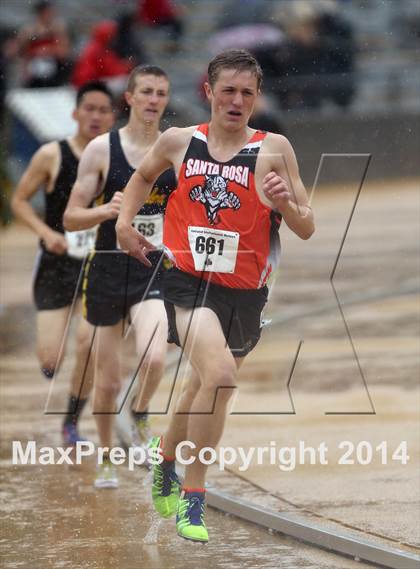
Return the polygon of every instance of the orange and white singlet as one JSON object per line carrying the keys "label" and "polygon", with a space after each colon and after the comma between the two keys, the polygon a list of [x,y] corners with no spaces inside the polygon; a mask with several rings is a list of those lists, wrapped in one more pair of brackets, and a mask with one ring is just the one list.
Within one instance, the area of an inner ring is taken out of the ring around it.
{"label": "orange and white singlet", "polygon": [[227,162],[220,162],[210,156],[207,144],[208,124],[202,124],[194,133],[182,163],[177,188],[169,197],[165,218],[163,241],[167,255],[180,270],[226,287],[242,289],[257,289],[263,287],[278,261],[280,245],[278,232],[281,216],[261,202],[256,190],[254,177],[257,157],[266,133],[257,130],[240,152]]}

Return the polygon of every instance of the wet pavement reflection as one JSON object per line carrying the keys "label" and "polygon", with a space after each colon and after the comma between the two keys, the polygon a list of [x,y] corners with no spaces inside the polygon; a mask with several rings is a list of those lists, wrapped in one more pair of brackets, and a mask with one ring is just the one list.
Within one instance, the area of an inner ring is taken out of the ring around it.
{"label": "wet pavement reflection", "polygon": [[[121,487],[117,490],[95,490],[92,485],[94,466],[85,464],[77,467],[56,465],[10,467],[3,471],[2,491],[3,513],[3,567],[9,569],[21,567],[33,567],[107,569],[120,567],[128,569],[144,566],[156,568],[195,567],[202,566],[235,569],[245,567],[267,568],[282,567],[316,567],[299,554],[294,543],[248,524],[242,523],[228,516],[208,510],[207,522],[212,541],[206,545],[188,542],[176,536],[174,520],[162,520],[156,517],[148,496],[150,474],[144,467],[131,472],[121,467]],[[3,459],[3,466],[10,461]]]}

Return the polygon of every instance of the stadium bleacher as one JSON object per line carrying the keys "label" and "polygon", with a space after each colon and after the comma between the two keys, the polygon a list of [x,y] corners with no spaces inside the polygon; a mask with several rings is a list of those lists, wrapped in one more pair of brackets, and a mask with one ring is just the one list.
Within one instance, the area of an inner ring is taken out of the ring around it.
{"label": "stadium bleacher", "polygon": [[[385,112],[420,113],[420,73],[419,58],[420,40],[415,31],[420,24],[420,7],[417,1],[394,2],[390,0],[337,0],[336,5],[339,12],[353,27],[357,49],[355,74],[356,90],[355,96],[349,108],[344,110],[327,103],[312,114],[325,116],[327,120],[344,113],[352,115],[378,115]],[[183,7],[184,32],[181,51],[168,53],[163,47],[164,31],[153,28],[142,28],[140,32],[145,43],[150,61],[163,66],[168,71],[172,85],[172,106],[175,110],[176,117],[171,124],[186,124],[205,119],[206,111],[199,99],[197,85],[199,77],[204,73],[210,54],[209,39],[223,17],[228,16],[227,7],[233,4],[229,0],[178,0],[177,4]],[[72,91],[65,89],[52,93],[38,93],[12,89],[7,99],[10,111],[41,143],[48,139],[65,136],[71,129],[70,108]],[[137,7],[137,0],[105,2],[98,0],[56,0],[55,4],[61,17],[66,21],[74,42],[74,51],[78,51],[83,44],[92,24],[100,19],[114,17],[122,11],[133,10]],[[13,0],[3,0],[0,6],[0,18],[4,25],[17,29],[29,20],[31,2],[17,2]],[[283,0],[260,0],[261,5],[270,16],[271,23],[278,21],[284,7],[292,4]],[[314,0],[311,5],[331,3],[329,0]],[[14,74],[9,86],[14,87],[13,80]],[[41,110],[44,103],[48,111]],[[309,111],[306,120],[311,120]]]}

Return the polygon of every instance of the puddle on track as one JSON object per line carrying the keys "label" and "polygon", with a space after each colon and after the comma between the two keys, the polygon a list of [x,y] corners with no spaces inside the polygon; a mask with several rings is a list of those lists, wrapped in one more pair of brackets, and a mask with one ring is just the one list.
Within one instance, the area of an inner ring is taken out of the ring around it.
{"label": "puddle on track", "polygon": [[146,469],[140,468],[130,472],[126,467],[119,468],[120,488],[116,490],[95,490],[92,485],[94,464],[85,463],[80,466],[11,466],[9,460],[3,460],[3,466],[9,462],[2,475],[2,520],[3,532],[2,547],[3,569],[13,569],[23,567],[105,569],[123,568],[132,569],[144,566],[155,569],[194,568],[201,566],[224,569],[258,568],[271,569],[280,568],[289,569],[302,568],[311,569],[364,566],[329,554],[209,509],[206,518],[211,540],[209,544],[197,544],[183,540],[176,535],[174,520],[162,520],[154,513],[149,496],[149,483],[150,475]]}

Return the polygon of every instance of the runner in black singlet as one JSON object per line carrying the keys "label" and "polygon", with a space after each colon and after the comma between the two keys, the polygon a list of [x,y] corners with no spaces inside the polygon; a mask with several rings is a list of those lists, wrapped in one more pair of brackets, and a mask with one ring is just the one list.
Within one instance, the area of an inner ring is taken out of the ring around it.
{"label": "runner in black singlet", "polygon": [[[83,287],[85,316],[90,323],[97,326],[107,326],[116,324],[126,317],[130,308],[143,300],[152,299],[162,299],[161,283],[162,283],[161,251],[157,251],[152,255],[153,266],[149,268],[121,251],[118,247],[115,230],[115,219],[103,221],[98,230],[94,253],[92,254],[87,268]],[[156,181],[149,200],[138,213],[137,223],[142,225],[151,238],[155,237],[158,247],[162,242],[163,215],[169,193],[177,186],[173,169],[165,171]],[[102,192],[96,201],[100,203],[108,203],[116,193],[123,190],[135,170],[128,162],[121,144],[120,131],[114,131],[109,134],[109,153],[110,159],[108,175]]]}
{"label": "runner in black singlet", "polygon": [[[76,107],[72,115],[77,124],[77,133],[68,139],[43,145],[35,154],[20,181],[12,200],[12,208],[16,216],[34,230],[40,238],[40,250],[38,254],[34,274],[33,291],[37,314],[37,353],[43,374],[50,380],[57,371],[64,355],[66,326],[75,300],[75,310],[80,313],[80,303],[77,299],[81,291],[80,283],[84,258],[92,244],[95,231],[72,233],[65,233],[62,222],[63,215],[71,190],[76,178],[80,155],[89,141],[111,128],[113,123],[112,94],[102,82],[91,82],[80,88],[76,97]],[[90,350],[92,328],[81,319],[77,334],[77,352],[76,363],[72,376],[68,408],[63,425],[63,436],[66,443],[73,444],[80,439],[77,429],[78,416],[83,408],[92,383],[92,372],[88,369],[83,380],[85,364]],[[45,216],[42,220],[35,212],[29,200],[42,186],[45,190]]]}
{"label": "runner in black singlet", "polygon": [[[140,369],[140,393],[131,401],[132,429],[131,445],[146,445],[149,439],[148,414],[149,402],[162,377],[166,352],[167,322],[161,291],[163,214],[169,193],[175,188],[176,182],[173,169],[164,171],[153,184],[153,191],[148,201],[134,218],[134,224],[147,233],[157,249],[153,255],[151,267],[146,267],[120,250],[116,240],[115,223],[124,188],[140,161],[159,136],[159,123],[169,99],[169,81],[164,71],[154,66],[140,66],[131,73],[125,95],[130,111],[128,123],[118,131],[99,137],[86,148],[81,161],[77,178],[64,218],[65,226],[72,230],[86,229],[100,223],[95,251],[90,257],[85,270],[83,298],[85,316],[90,323],[97,326],[95,349],[96,355],[94,408],[101,446],[112,447],[112,428],[117,396],[121,388],[121,354],[124,319],[129,316],[133,326]],[[105,453],[105,460],[98,468],[95,486],[99,488],[118,486],[118,480],[114,466]],[[88,204],[96,197],[97,207],[89,209]]]}

